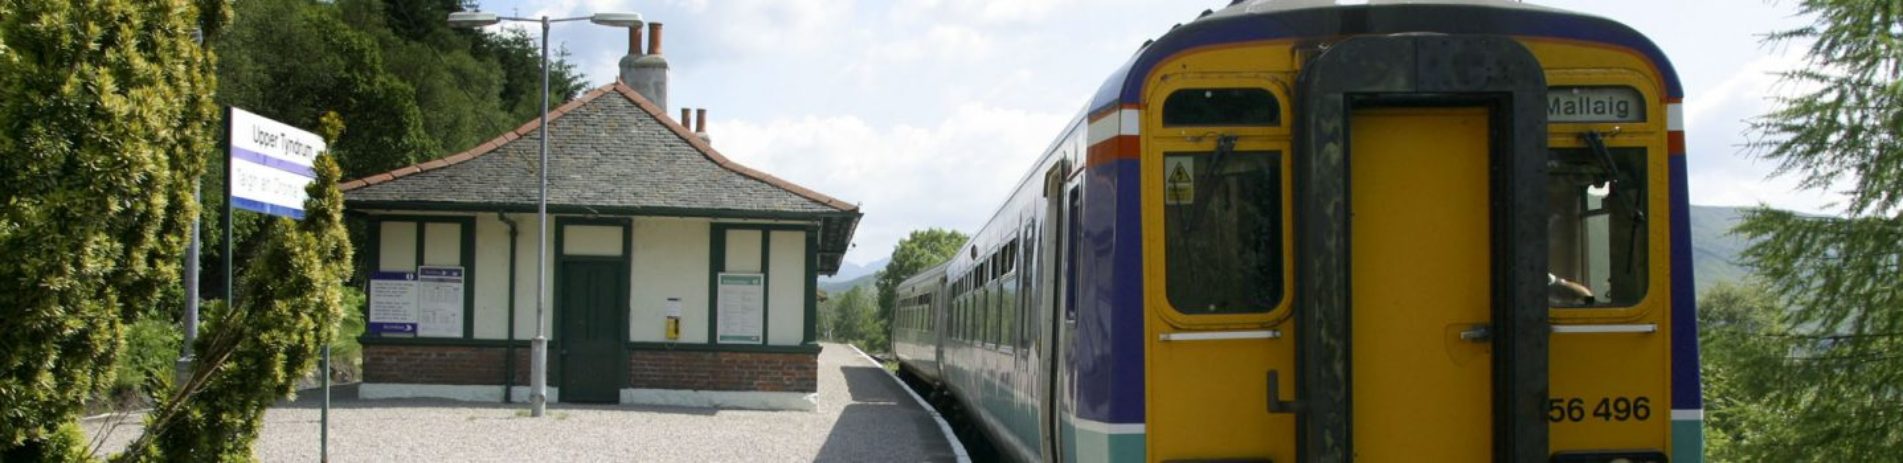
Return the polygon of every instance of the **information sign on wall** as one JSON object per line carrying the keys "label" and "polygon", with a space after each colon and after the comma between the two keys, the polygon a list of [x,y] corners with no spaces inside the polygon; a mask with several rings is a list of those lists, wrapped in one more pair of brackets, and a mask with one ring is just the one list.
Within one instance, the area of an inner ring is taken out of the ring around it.
{"label": "information sign on wall", "polygon": [[366,328],[371,335],[386,337],[415,337],[417,330],[417,319],[416,274],[409,272],[374,272],[370,275],[369,296],[369,308]]}
{"label": "information sign on wall", "polygon": [[322,137],[238,108],[230,108],[227,117],[229,131],[230,192],[232,204],[236,208],[297,219],[302,219],[307,186],[315,177],[312,166],[317,155],[327,149]]}
{"label": "information sign on wall", "polygon": [[765,275],[757,273],[720,273],[717,277],[718,284],[717,297],[717,343],[764,344],[765,284]]}
{"label": "information sign on wall", "polygon": [[367,332],[384,337],[463,337],[463,313],[465,289],[464,268],[451,266],[422,266],[415,272],[373,272],[370,279]]}
{"label": "information sign on wall", "polygon": [[465,292],[464,268],[457,266],[418,266],[417,301],[418,335],[422,337],[461,337],[463,333],[463,312]]}

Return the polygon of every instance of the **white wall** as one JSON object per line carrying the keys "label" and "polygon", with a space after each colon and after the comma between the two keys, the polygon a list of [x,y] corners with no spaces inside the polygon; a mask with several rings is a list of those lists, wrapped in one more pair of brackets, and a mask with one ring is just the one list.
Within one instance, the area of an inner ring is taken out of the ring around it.
{"label": "white wall", "polygon": [[456,223],[424,223],[425,235],[423,244],[425,249],[425,260],[424,265],[439,266],[462,266],[462,224]]}
{"label": "white wall", "polygon": [[383,222],[379,233],[381,246],[378,258],[378,271],[407,272],[415,272],[416,238],[417,224],[413,222]]}
{"label": "white wall", "polygon": [[[538,221],[534,213],[520,213],[507,215],[519,225],[516,243],[515,317],[514,322],[516,340],[528,340],[534,338],[535,328],[537,273],[536,261],[537,251],[536,241]],[[547,269],[550,278],[543,293],[544,311],[543,320],[552,340],[553,322],[553,264],[555,256],[554,241],[555,236],[554,217],[551,215],[546,243],[548,247]],[[506,267],[506,261],[501,266]]]}
{"label": "white wall", "polygon": [[623,255],[623,227],[610,225],[580,225],[573,224],[564,226],[561,232],[564,234],[562,255],[619,257]]}
{"label": "white wall", "polygon": [[[693,218],[636,217],[633,221],[630,278],[629,340],[636,342],[665,342],[665,304],[668,297],[681,298],[682,322],[680,343],[708,343],[711,264],[711,219]],[[475,262],[461,262],[459,224],[430,224],[420,230],[411,222],[384,222],[377,269],[389,271],[415,271],[416,233],[423,232],[428,264],[470,266],[475,291],[472,312],[475,339],[506,339],[508,335],[510,228],[495,214],[456,214],[393,210],[391,214],[475,217]],[[807,236],[805,231],[778,230],[766,235],[770,245],[768,262],[760,261],[762,230],[729,229],[725,263],[727,272],[768,273],[768,345],[797,345],[803,340],[805,319]],[[531,340],[535,333],[536,243],[536,216],[531,213],[506,215],[517,222],[515,284],[515,340]],[[569,225],[564,249],[555,249],[555,235],[562,232],[550,217],[547,266],[551,278],[543,294],[546,326],[552,332],[554,316],[553,275],[555,259],[563,252],[573,255],[620,255],[625,245],[619,226]]]}
{"label": "white wall", "polygon": [[767,327],[768,345],[799,345],[804,337],[805,298],[806,292],[806,231],[773,231],[770,236],[770,262],[768,266],[768,323]]}
{"label": "white wall", "polygon": [[761,230],[728,230],[725,242],[725,262],[724,273],[759,273],[763,270],[760,261],[761,245]]}
{"label": "white wall", "polygon": [[630,340],[637,342],[665,342],[665,300],[670,297],[681,297],[682,313],[681,335],[678,343],[707,343],[708,325],[711,221],[703,219],[663,218],[640,217],[634,220],[633,242],[630,329]]}
{"label": "white wall", "polygon": [[[509,255],[508,226],[493,214],[478,214],[475,221],[474,283],[473,319],[473,337],[479,339],[507,339],[506,322],[508,305],[509,277],[508,267]],[[534,231],[518,229],[518,233]]]}

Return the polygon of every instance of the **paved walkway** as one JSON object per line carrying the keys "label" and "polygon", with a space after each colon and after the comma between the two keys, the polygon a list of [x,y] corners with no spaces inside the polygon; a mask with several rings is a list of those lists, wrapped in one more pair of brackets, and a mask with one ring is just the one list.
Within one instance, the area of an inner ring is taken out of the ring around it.
{"label": "paved walkway", "polygon": [[[853,461],[901,462],[951,461],[955,456],[933,420],[892,378],[845,345],[826,344],[819,358],[819,401],[815,412],[779,412],[685,408],[551,404],[546,419],[528,419],[522,405],[475,403],[434,400],[360,400],[344,397],[350,390],[333,391],[329,450],[333,461]],[[268,411],[256,452],[263,462],[318,460],[318,396],[309,394]],[[118,449],[139,432],[136,425],[120,425],[107,437],[107,448]],[[86,428],[94,432],[104,427],[100,420],[88,420]]]}

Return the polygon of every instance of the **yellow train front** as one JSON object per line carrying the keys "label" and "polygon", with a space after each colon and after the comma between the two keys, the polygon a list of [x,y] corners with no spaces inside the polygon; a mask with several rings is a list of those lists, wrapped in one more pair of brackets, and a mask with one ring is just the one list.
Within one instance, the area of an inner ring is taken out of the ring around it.
{"label": "yellow train front", "polygon": [[1612,20],[1506,1],[1380,1],[1345,6],[1323,1],[1240,1],[1181,25],[1141,49],[1100,91],[957,258],[912,289],[938,294],[900,326],[903,364],[950,392],[1009,459],[1053,461],[1702,461],[1702,419],[1688,231],[1680,85],[1666,57],[1647,38]]}

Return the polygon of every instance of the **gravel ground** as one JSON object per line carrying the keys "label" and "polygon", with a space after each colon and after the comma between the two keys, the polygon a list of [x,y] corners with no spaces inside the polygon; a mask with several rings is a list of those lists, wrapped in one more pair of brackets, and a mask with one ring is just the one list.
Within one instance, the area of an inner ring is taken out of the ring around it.
{"label": "gravel ground", "polygon": [[[333,461],[686,461],[875,461],[879,462],[952,461],[954,455],[933,420],[891,378],[844,345],[826,344],[819,358],[819,401],[816,412],[780,412],[683,408],[551,404],[545,419],[527,419],[523,406],[434,400],[357,400],[352,389],[333,390],[330,450]],[[318,396],[306,394],[295,402],[286,402],[268,411],[256,452],[263,462],[318,460]],[[136,418],[114,428],[107,419],[90,419],[84,424],[91,433],[110,428],[103,449],[120,449],[139,432]]]}

